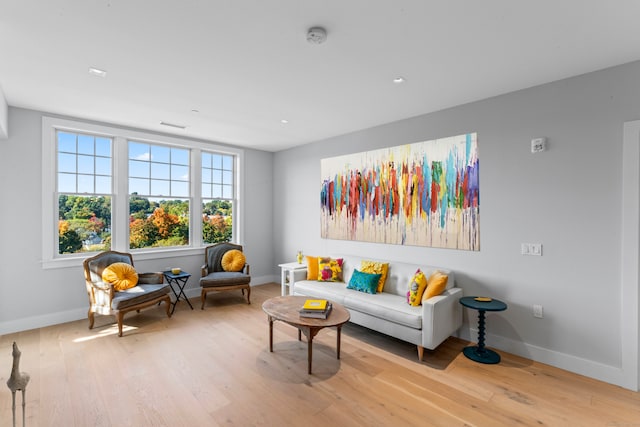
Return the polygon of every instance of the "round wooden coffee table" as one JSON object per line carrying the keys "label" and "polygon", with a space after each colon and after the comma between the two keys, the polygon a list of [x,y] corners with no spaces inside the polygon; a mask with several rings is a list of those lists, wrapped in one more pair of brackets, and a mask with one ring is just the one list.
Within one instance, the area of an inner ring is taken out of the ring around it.
{"label": "round wooden coffee table", "polygon": [[306,336],[308,345],[308,373],[311,374],[312,370],[312,345],[313,337],[322,329],[328,327],[337,327],[337,359],[340,359],[340,352],[341,330],[342,325],[350,320],[350,315],[347,309],[338,303],[332,302],[332,309],[327,319],[308,318],[300,316],[299,311],[302,306],[309,297],[301,296],[278,296],[270,299],[264,302],[262,306],[264,312],[268,315],[269,327],[269,344],[270,352],[273,352],[273,325],[274,321],[281,321],[290,325],[298,329],[298,340],[301,340],[301,332]]}

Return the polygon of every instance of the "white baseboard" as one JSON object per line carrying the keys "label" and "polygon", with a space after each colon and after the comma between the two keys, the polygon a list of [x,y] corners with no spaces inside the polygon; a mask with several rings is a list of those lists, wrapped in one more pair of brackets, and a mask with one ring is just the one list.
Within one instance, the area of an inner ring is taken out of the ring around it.
{"label": "white baseboard", "polygon": [[[5,322],[0,322],[0,335],[2,335],[40,328],[83,319],[87,319],[87,313],[88,305],[84,307],[70,310],[23,318]],[[251,286],[258,286],[262,284],[274,282],[279,283],[280,279],[275,276],[270,276],[252,277],[252,281]],[[185,293],[188,298],[199,298],[200,294],[200,286],[185,288]]]}
{"label": "white baseboard", "polygon": [[60,312],[52,313],[44,315],[34,316],[0,323],[0,334],[3,335],[18,332],[50,326],[82,319],[87,319],[87,307]]}
{"label": "white baseboard", "polygon": [[[523,357],[527,359],[546,364],[571,372],[619,386],[635,391],[626,380],[626,376],[621,367],[610,366],[597,362],[572,355],[559,352],[492,334],[486,332],[485,339],[488,347],[503,351]],[[477,342],[477,329],[463,327],[459,330],[458,337],[471,342]]]}

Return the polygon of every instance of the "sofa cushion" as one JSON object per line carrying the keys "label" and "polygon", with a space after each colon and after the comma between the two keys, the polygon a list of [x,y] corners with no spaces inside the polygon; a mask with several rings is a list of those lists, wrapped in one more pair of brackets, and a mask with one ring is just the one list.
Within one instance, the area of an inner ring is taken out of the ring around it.
{"label": "sofa cushion", "polygon": [[417,306],[421,305],[422,297],[423,293],[427,286],[427,280],[424,273],[419,269],[418,269],[409,284],[409,289],[407,293],[407,302],[412,306]]}
{"label": "sofa cushion", "polygon": [[381,274],[376,290],[378,293],[383,291],[387,276],[388,273],[389,263],[377,262],[378,261],[361,260],[361,271],[366,273]]}
{"label": "sofa cushion", "polygon": [[355,291],[346,289],[345,283],[341,282],[322,282],[306,280],[295,282],[294,295],[303,295],[319,299],[325,299],[342,304],[344,304],[344,299],[347,294],[351,293],[355,293]]}
{"label": "sofa cushion", "polygon": [[237,272],[242,271],[246,263],[246,258],[244,254],[240,250],[234,249],[226,252],[223,256],[221,260],[221,265],[224,271],[231,272]]}
{"label": "sofa cushion", "polygon": [[318,281],[343,282],[343,272],[342,267],[343,263],[343,259],[341,258],[336,259],[323,257],[318,257]]}
{"label": "sofa cushion", "polygon": [[169,284],[141,284],[132,288],[121,291],[115,292],[111,305],[114,310],[121,310],[148,301],[169,293]]}
{"label": "sofa cushion", "polygon": [[448,275],[442,273],[436,270],[427,280],[427,287],[423,294],[422,299],[423,302],[432,297],[439,295],[443,292],[447,285],[448,279]]}
{"label": "sofa cushion", "polygon": [[138,275],[135,269],[131,264],[124,262],[116,262],[106,267],[102,272],[102,280],[106,283],[111,283],[116,291],[122,291],[136,286],[138,282]]}
{"label": "sofa cushion", "polygon": [[377,289],[381,274],[375,274],[362,272],[356,269],[355,269],[351,277],[347,286],[347,289],[352,289],[354,290],[371,294],[376,294]]}
{"label": "sofa cushion", "polygon": [[417,329],[422,329],[422,311],[421,307],[414,307],[406,304],[406,297],[391,294],[383,292],[375,295],[358,292],[350,291],[345,297],[342,304],[348,309],[355,310],[387,321]]}
{"label": "sofa cushion", "polygon": [[318,280],[318,257],[306,256],[307,264],[307,280]]}

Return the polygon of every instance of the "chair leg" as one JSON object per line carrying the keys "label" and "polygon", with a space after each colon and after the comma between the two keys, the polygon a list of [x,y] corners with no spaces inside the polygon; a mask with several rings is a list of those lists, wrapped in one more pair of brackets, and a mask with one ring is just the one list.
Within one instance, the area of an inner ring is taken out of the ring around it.
{"label": "chair leg", "polygon": [[88,311],[89,329],[93,329],[94,325],[95,314],[90,310]]}
{"label": "chair leg", "polygon": [[247,304],[250,304],[250,298],[251,288],[249,288],[251,287],[247,288]]}
{"label": "chair leg", "polygon": [[165,299],[164,300],[166,307],[166,311],[168,318],[171,318],[171,312],[170,307],[171,309],[171,301],[169,296],[167,294],[167,298]]}
{"label": "chair leg", "polygon": [[204,289],[204,287],[201,292],[201,310],[205,310],[204,309],[206,298],[206,293]]}
{"label": "chair leg", "polygon": [[123,321],[124,313],[121,311],[119,311],[116,315],[118,327],[118,332],[119,330],[118,336],[121,337],[123,336]]}

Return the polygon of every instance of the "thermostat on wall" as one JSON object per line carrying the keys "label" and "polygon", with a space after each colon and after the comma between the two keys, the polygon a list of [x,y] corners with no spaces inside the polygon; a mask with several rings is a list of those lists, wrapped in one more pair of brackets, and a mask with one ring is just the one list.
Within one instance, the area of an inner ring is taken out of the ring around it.
{"label": "thermostat on wall", "polygon": [[531,152],[533,153],[537,153],[545,151],[546,145],[546,138],[542,137],[540,138],[535,138],[531,140]]}

